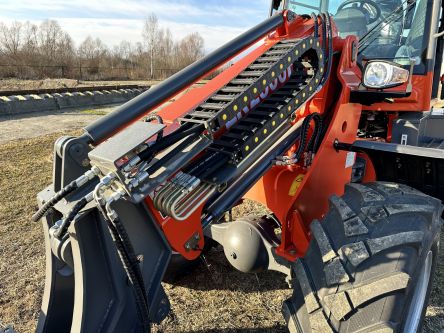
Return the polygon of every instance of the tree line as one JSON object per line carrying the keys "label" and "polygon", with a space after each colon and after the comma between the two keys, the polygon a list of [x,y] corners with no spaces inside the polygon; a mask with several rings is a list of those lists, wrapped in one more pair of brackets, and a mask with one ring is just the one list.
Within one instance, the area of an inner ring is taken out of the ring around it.
{"label": "tree line", "polygon": [[0,22],[0,78],[6,78],[11,77],[23,79],[68,78],[87,80],[140,79],[164,79],[204,56],[204,40],[198,32],[192,33],[180,40],[175,40],[169,29],[161,27],[156,16],[152,14],[144,22],[142,33],[142,41],[134,43],[124,40],[118,45],[110,47],[97,38],[89,36],[77,46],[68,32],[64,31],[58,22],[54,20],[45,20],[39,25],[28,22],[15,21],[9,25]]}

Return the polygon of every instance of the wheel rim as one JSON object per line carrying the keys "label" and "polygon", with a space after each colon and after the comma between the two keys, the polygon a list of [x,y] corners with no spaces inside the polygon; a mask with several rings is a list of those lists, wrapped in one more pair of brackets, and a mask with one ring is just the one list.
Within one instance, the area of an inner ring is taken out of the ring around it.
{"label": "wheel rim", "polygon": [[415,333],[419,328],[423,310],[425,304],[431,273],[433,257],[432,251],[429,251],[427,255],[426,260],[423,266],[415,291],[407,317],[405,326],[404,333]]}

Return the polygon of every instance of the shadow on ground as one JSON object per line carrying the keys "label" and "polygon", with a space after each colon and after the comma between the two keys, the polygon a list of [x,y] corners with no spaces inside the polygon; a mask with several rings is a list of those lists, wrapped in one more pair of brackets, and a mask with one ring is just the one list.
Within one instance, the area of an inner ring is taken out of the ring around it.
{"label": "shadow on ground", "polygon": [[213,290],[225,290],[238,291],[248,293],[288,289],[288,285],[285,281],[285,277],[282,273],[270,271],[257,273],[245,273],[235,270],[226,259],[222,248],[218,247],[213,249],[197,264],[192,268],[178,275],[171,281],[173,285],[196,290],[206,291]]}
{"label": "shadow on ground", "polygon": [[278,325],[273,327],[259,328],[254,328],[232,329],[216,329],[200,330],[184,332],[185,333],[238,333],[236,332],[243,333],[263,333],[288,332],[287,328],[286,327],[281,325]]}

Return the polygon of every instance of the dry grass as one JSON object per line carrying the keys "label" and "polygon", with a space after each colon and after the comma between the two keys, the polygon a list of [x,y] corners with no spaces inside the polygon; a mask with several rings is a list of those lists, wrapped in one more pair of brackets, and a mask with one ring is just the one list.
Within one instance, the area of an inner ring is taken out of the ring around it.
{"label": "dry grass", "polygon": [[[51,182],[52,154],[53,141],[59,136],[55,134],[34,139],[15,141],[0,145],[1,166],[0,181],[0,270],[0,325],[14,324],[19,333],[34,331],[44,283],[44,251],[43,238],[40,224],[31,223],[30,218],[36,207],[35,194]],[[155,332],[286,332],[280,310],[281,302],[291,294],[280,274],[271,272],[256,275],[239,273],[230,267],[220,249],[214,249],[196,274],[185,276],[179,280],[175,286],[166,284],[165,287],[172,303],[173,311],[166,321],[155,327]],[[435,285],[427,315],[426,331],[435,333],[444,332],[444,293],[442,289],[444,281],[444,262],[441,258],[435,280]],[[262,212],[260,207],[247,203],[234,214],[256,211]]]}
{"label": "dry grass", "polygon": [[0,91],[8,90],[21,90],[44,89],[69,88],[83,87],[102,86],[127,85],[131,84],[144,85],[153,85],[161,82],[156,80],[146,81],[138,80],[140,81],[87,81],[72,79],[48,79],[50,78],[39,80],[25,80],[10,78],[12,79],[0,79]]}
{"label": "dry grass", "polygon": [[36,193],[51,182],[51,154],[53,143],[58,135],[54,135],[41,138],[11,142],[0,146],[1,165],[0,188],[0,233],[1,237],[0,250],[0,321],[4,324],[13,323],[20,332],[31,332],[34,326],[43,288],[45,269],[43,237],[40,224],[31,222],[30,218],[36,207]]}

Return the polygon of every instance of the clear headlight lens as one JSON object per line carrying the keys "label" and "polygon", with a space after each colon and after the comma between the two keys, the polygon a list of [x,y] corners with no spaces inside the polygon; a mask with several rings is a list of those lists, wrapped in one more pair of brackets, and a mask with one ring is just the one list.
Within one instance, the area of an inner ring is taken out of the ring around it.
{"label": "clear headlight lens", "polygon": [[409,71],[396,65],[392,63],[380,61],[372,61],[367,64],[365,69],[364,80],[363,85],[369,88],[375,88],[377,89],[388,88],[396,86],[401,85],[409,80]]}

